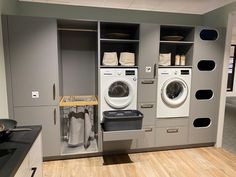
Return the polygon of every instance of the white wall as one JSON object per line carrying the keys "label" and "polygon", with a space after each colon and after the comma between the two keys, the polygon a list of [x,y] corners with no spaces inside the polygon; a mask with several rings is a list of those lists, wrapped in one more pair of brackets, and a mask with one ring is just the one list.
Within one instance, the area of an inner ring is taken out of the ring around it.
{"label": "white wall", "polygon": [[[5,66],[4,59],[3,46],[2,29],[2,22],[0,17],[0,118],[7,118],[8,116],[8,109],[7,98],[6,83]],[[1,11],[2,5],[0,2],[0,13],[1,15]]]}

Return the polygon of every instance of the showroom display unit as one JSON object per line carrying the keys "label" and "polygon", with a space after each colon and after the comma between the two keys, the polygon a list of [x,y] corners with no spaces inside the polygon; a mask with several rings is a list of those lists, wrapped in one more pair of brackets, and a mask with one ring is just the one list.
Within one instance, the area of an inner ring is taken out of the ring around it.
{"label": "showroom display unit", "polygon": [[[4,16],[3,20],[5,53],[8,95],[10,115],[22,125],[33,125],[38,124],[42,125],[43,152],[44,158],[65,158],[70,155],[84,156],[94,154],[124,151],[146,151],[150,149],[168,148],[186,145],[192,146],[202,144],[214,144],[216,140],[216,132],[218,116],[219,98],[215,97],[220,93],[220,80],[223,62],[224,39],[225,33],[220,29],[211,29],[203,27],[183,26],[143,23],[128,23],[61,19],[34,17],[12,16]],[[112,134],[103,134],[101,124],[101,84],[101,70],[105,68],[116,69],[133,68],[137,70],[137,108],[143,115],[142,128],[129,134],[125,131]],[[190,94],[190,113],[188,117],[181,117],[156,119],[157,106],[157,89],[161,86],[158,82],[158,68],[192,68],[192,78]],[[75,97],[73,96],[96,96],[99,105],[93,105],[93,119],[90,119],[93,124],[93,134],[96,150],[86,152],[86,148],[81,151],[65,151],[65,140],[64,127],[68,124],[69,113],[74,111],[74,117],[86,114],[77,107],[85,107],[90,105],[74,105],[60,106],[60,101],[63,96]],[[134,53],[135,61],[133,66],[124,66],[120,64],[113,66],[103,66],[103,60],[104,52],[116,52],[119,60],[121,52]],[[169,53],[170,65],[166,66],[159,66],[160,53]],[[184,56],[184,65],[176,65],[176,55]],[[208,36],[213,36],[212,40]]]}

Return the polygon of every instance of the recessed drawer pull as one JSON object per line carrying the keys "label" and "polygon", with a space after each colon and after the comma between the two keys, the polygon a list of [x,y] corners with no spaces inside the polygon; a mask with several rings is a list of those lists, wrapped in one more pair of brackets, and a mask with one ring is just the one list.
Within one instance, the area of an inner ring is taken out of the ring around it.
{"label": "recessed drawer pull", "polygon": [[152,132],[153,129],[152,128],[148,128],[148,129],[143,130],[146,132]]}
{"label": "recessed drawer pull", "polygon": [[142,103],[141,108],[153,108],[155,106],[152,104],[143,104]]}
{"label": "recessed drawer pull", "polygon": [[142,84],[154,84],[154,81],[152,80],[144,80],[146,81],[141,81]]}
{"label": "recessed drawer pull", "polygon": [[167,133],[178,133],[179,131],[179,129],[167,129]]}

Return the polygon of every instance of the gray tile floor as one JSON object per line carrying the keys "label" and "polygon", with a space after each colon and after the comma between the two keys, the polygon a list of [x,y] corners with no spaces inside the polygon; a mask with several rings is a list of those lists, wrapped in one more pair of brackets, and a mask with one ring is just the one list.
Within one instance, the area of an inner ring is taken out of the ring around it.
{"label": "gray tile floor", "polygon": [[224,148],[229,151],[235,154],[236,154],[236,105],[231,105],[233,104],[226,103],[225,116],[224,126],[223,139],[223,148]]}

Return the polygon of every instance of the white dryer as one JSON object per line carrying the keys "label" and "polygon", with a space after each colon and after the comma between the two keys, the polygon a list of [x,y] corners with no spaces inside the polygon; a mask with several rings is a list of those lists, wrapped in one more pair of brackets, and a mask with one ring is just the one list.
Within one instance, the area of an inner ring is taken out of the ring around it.
{"label": "white dryer", "polygon": [[157,101],[157,107],[156,114],[157,118],[183,117],[188,117],[189,115],[190,100],[191,78],[191,69],[189,68],[159,68],[158,70],[158,74]]}
{"label": "white dryer", "polygon": [[115,110],[137,109],[137,68],[101,68],[100,71],[100,117],[102,121],[102,114],[104,111]]}

